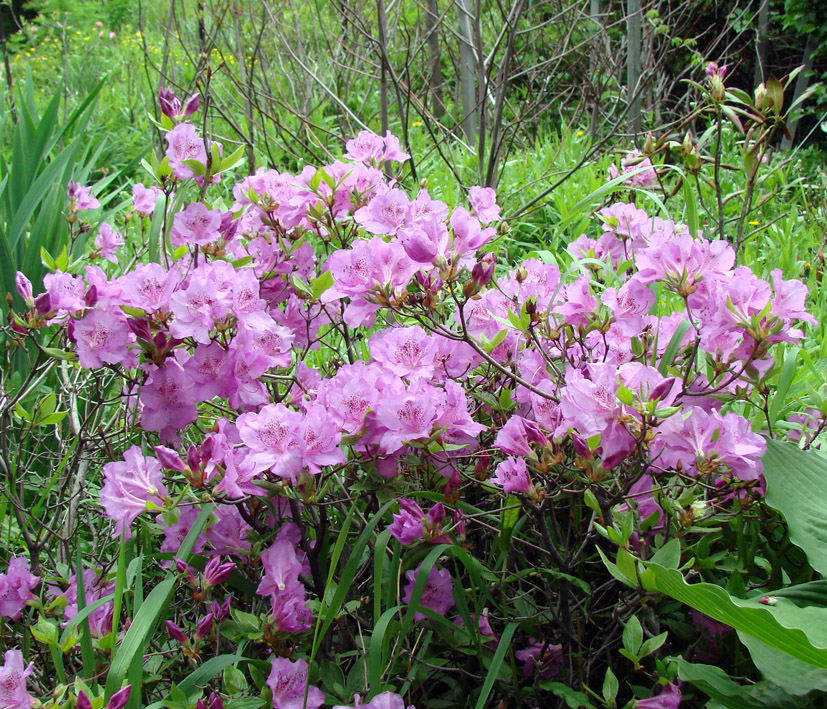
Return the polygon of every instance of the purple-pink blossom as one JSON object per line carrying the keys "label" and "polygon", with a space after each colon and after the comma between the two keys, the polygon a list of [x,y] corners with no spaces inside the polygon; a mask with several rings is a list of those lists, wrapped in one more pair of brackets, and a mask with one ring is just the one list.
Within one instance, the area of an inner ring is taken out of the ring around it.
{"label": "purple-pink blossom", "polygon": [[273,709],[318,709],[325,701],[324,693],[314,685],[308,685],[308,665],[306,660],[300,659],[292,661],[282,657],[274,657],[271,661],[271,672],[266,682],[272,693]]}
{"label": "purple-pink blossom", "polygon": [[[454,605],[453,592],[453,584],[451,574],[448,569],[438,569],[434,565],[430,570],[426,584],[419,602],[420,606],[429,609],[442,616],[446,615],[448,610]],[[403,603],[410,604],[414,587],[421,568],[421,564],[414,569],[407,571],[405,575],[408,582],[404,588]],[[414,615],[414,621],[423,621],[427,616],[417,610]]]}
{"label": "purple-pink blossom", "polygon": [[143,456],[139,447],[133,446],[124,453],[124,461],[107,463],[103,466],[104,482],[100,497],[106,516],[115,521],[114,537],[125,531],[126,538],[131,537],[130,525],[141,513],[153,506],[162,507],[167,493],[163,480],[161,464],[154,458]]}
{"label": "purple-pink blossom", "polygon": [[4,663],[0,668],[0,708],[5,709],[28,709],[36,699],[26,691],[26,679],[33,671],[33,662],[24,667],[23,654],[18,650],[6,650],[4,657]]}
{"label": "purple-pink blossom", "polygon": [[0,617],[5,617],[15,620],[19,618],[23,609],[28,601],[36,600],[36,596],[32,592],[39,582],[41,578],[30,573],[29,560],[23,557],[12,557],[5,573],[0,573]]}

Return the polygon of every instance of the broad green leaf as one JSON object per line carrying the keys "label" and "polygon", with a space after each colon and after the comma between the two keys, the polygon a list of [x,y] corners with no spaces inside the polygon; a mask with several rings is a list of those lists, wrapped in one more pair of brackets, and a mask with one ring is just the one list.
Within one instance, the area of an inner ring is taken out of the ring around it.
{"label": "broad green leaf", "polygon": [[681,680],[690,683],[729,709],[766,709],[766,705],[761,703],[754,699],[739,685],[734,682],[722,668],[709,665],[691,663],[682,658],[674,658],[678,668],[678,675]]}
{"label": "broad green leaf", "polygon": [[757,599],[744,600],[731,597],[723,588],[709,583],[688,584],[679,571],[665,568],[652,562],[644,562],[646,569],[641,575],[641,580],[647,591],[659,591],[709,616],[759,640],[801,661],[820,668],[827,668],[827,610],[818,608],[800,608],[785,599],[780,599],[776,606],[761,605]]}
{"label": "broad green leaf", "polygon": [[763,472],[767,484],[766,503],[781,513],[787,522],[791,541],[804,551],[811,566],[822,575],[827,575],[827,459],[815,451],[802,451],[795,444],[769,439],[763,461]]}
{"label": "broad green leaf", "polygon": [[785,653],[769,646],[763,642],[739,631],[739,638],[749,651],[751,658],[766,679],[778,685],[791,695],[802,695],[814,690],[827,691],[827,669],[818,668],[796,659]]}

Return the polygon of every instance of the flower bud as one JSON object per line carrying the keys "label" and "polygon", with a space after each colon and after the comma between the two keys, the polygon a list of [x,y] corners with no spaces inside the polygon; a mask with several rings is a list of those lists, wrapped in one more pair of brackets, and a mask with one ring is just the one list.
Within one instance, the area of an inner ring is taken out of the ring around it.
{"label": "flower bud", "polygon": [[171,119],[175,120],[181,111],[181,105],[179,100],[170,88],[166,87],[159,90],[158,97],[160,108],[162,113]]}
{"label": "flower bud", "polygon": [[92,705],[90,700],[88,696],[82,690],[77,694],[75,705],[76,709],[92,709]]}
{"label": "flower bud", "polygon": [[129,698],[131,691],[131,685],[128,685],[120,690],[112,696],[106,706],[106,709],[122,709],[126,704]]}
{"label": "flower bud", "polygon": [[174,639],[178,641],[183,644],[188,642],[188,638],[178,626],[173,622],[168,619],[165,623],[170,636]]}
{"label": "flower bud", "polygon": [[767,90],[766,86],[763,82],[755,89],[754,96],[755,106],[758,111],[763,111],[764,106],[766,102],[767,94]]}
{"label": "flower bud", "polygon": [[29,308],[33,307],[34,303],[32,285],[29,279],[24,274],[17,270],[15,278],[15,283],[17,291],[20,296]]}
{"label": "flower bud", "polygon": [[214,557],[208,561],[205,567],[203,575],[204,587],[205,589],[217,586],[229,577],[232,572],[235,568],[235,562],[229,562],[222,564],[220,557]]}
{"label": "flower bud", "polygon": [[146,319],[135,319],[131,318],[127,320],[127,324],[132,333],[139,339],[149,342],[153,339],[147,323]]}
{"label": "flower bud", "polygon": [[200,640],[207,636],[211,630],[213,625],[213,617],[212,613],[208,613],[198,624],[195,634],[195,639]]}
{"label": "flower bud", "polygon": [[482,287],[488,284],[492,278],[494,270],[494,265],[493,263],[485,265],[481,260],[473,265],[471,276],[473,281],[478,287]]}
{"label": "flower bud", "polygon": [[197,111],[200,105],[200,95],[197,93],[188,98],[186,104],[184,105],[182,117],[188,117]]}
{"label": "flower bud", "polygon": [[182,473],[185,471],[186,467],[183,461],[175,451],[163,446],[155,446],[154,449],[156,456],[158,460],[164,468],[177,472]]}

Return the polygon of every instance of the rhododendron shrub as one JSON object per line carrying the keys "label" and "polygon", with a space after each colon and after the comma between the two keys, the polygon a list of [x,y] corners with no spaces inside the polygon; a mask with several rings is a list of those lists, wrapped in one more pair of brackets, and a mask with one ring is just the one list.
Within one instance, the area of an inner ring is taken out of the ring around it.
{"label": "rhododendron shrub", "polygon": [[[652,608],[643,596],[618,600],[618,587],[597,556],[606,536],[648,558],[671,536],[690,534],[697,509],[721,516],[744,514],[762,498],[763,420],[749,409],[765,394],[776,346],[801,343],[809,323],[806,287],[774,270],[768,282],[737,262],[732,247],[622,201],[598,209],[591,234],[572,239],[566,254],[537,253],[514,265],[497,262],[504,229],[494,189],[472,186],[466,203],[449,205],[388,175],[409,157],[394,136],[364,132],[347,144],[344,159],[293,175],[263,168],[231,186],[223,150],[186,119],[199,105],[164,95],[166,148],[153,186],[134,185],[130,224],[98,226],[89,260],[46,275],[41,289],[17,279],[29,311],[15,315],[21,346],[48,331],[59,345],[43,351],[80,375],[99,376],[111,424],[88,431],[96,545],[130,555],[115,593],[108,562],[90,553],[78,578],[54,569],[50,600],[32,593],[40,579],[17,557],[0,577],[0,613],[14,619],[38,603],[44,616],[68,628],[84,604],[101,602],[87,618],[97,645],[83,649],[103,656],[137,617],[139,603],[165,573],[175,582],[152,640],[156,676],[130,695],[159,701],[196,666],[220,669],[198,680],[215,690],[210,707],[228,697],[260,697],[266,707],[466,705],[493,672],[483,704],[516,697],[545,704],[562,688],[594,687],[617,662],[622,622]],[[660,658],[621,692],[642,705],[681,701],[674,668]],[[166,208],[158,262],[136,263],[121,257],[143,220]],[[24,696],[27,669],[7,653],[10,692]],[[91,192],[73,184],[68,209],[94,209]],[[121,602],[125,580],[147,586],[128,603]],[[818,431],[817,414],[801,421],[805,437]],[[73,672],[81,650],[65,647]],[[645,171],[634,174],[635,186],[651,182]],[[500,642],[514,648],[508,669]]]}

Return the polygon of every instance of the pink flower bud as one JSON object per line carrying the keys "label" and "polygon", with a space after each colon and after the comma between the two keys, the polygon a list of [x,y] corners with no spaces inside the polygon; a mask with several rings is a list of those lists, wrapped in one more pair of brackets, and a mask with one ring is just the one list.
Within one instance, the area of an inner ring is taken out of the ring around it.
{"label": "pink flower bud", "polygon": [[182,116],[187,117],[191,115],[197,111],[199,107],[200,103],[200,95],[197,93],[188,98],[186,103],[184,106]]}
{"label": "pink flower bud", "polygon": [[33,307],[34,301],[31,281],[23,274],[17,270],[15,278],[15,283],[17,291],[20,296],[29,307]]}
{"label": "pink flower bud", "polygon": [[204,585],[205,589],[214,587],[226,580],[235,568],[235,562],[228,562],[221,565],[220,557],[215,557],[209,560],[205,567],[203,577]]}
{"label": "pink flower bud", "polygon": [[126,704],[129,698],[131,691],[131,685],[128,685],[120,690],[112,696],[106,706],[106,709],[122,709]]}
{"label": "pink flower bud", "polygon": [[200,640],[207,636],[212,628],[213,624],[213,617],[212,613],[208,613],[198,624],[195,634],[195,639]]}
{"label": "pink flower bud", "polygon": [[159,105],[162,113],[173,120],[181,113],[181,106],[180,102],[171,89],[167,87],[160,90],[158,96]]}
{"label": "pink flower bud", "polygon": [[174,639],[178,641],[183,644],[188,642],[188,638],[180,628],[176,624],[168,620],[164,622],[166,622],[166,626],[170,636]]}
{"label": "pink flower bud", "polygon": [[127,324],[132,332],[137,338],[148,342],[151,341],[152,337],[147,321],[143,319],[133,319],[131,318],[127,320]]}
{"label": "pink flower bud", "polygon": [[194,445],[190,445],[187,452],[187,464],[190,470],[195,471],[199,470],[200,468],[202,458]]}
{"label": "pink flower bud", "polygon": [[164,468],[181,473],[185,471],[186,467],[183,461],[175,451],[163,446],[156,446],[154,449],[157,458]]}
{"label": "pink flower bud", "polygon": [[228,596],[223,603],[219,604],[217,601],[213,601],[211,607],[211,613],[212,613],[216,623],[220,624],[228,618],[229,614],[232,597]]}
{"label": "pink flower bud", "polygon": [[77,696],[75,705],[76,709],[92,709],[92,705],[90,700],[84,691],[80,691]]}

